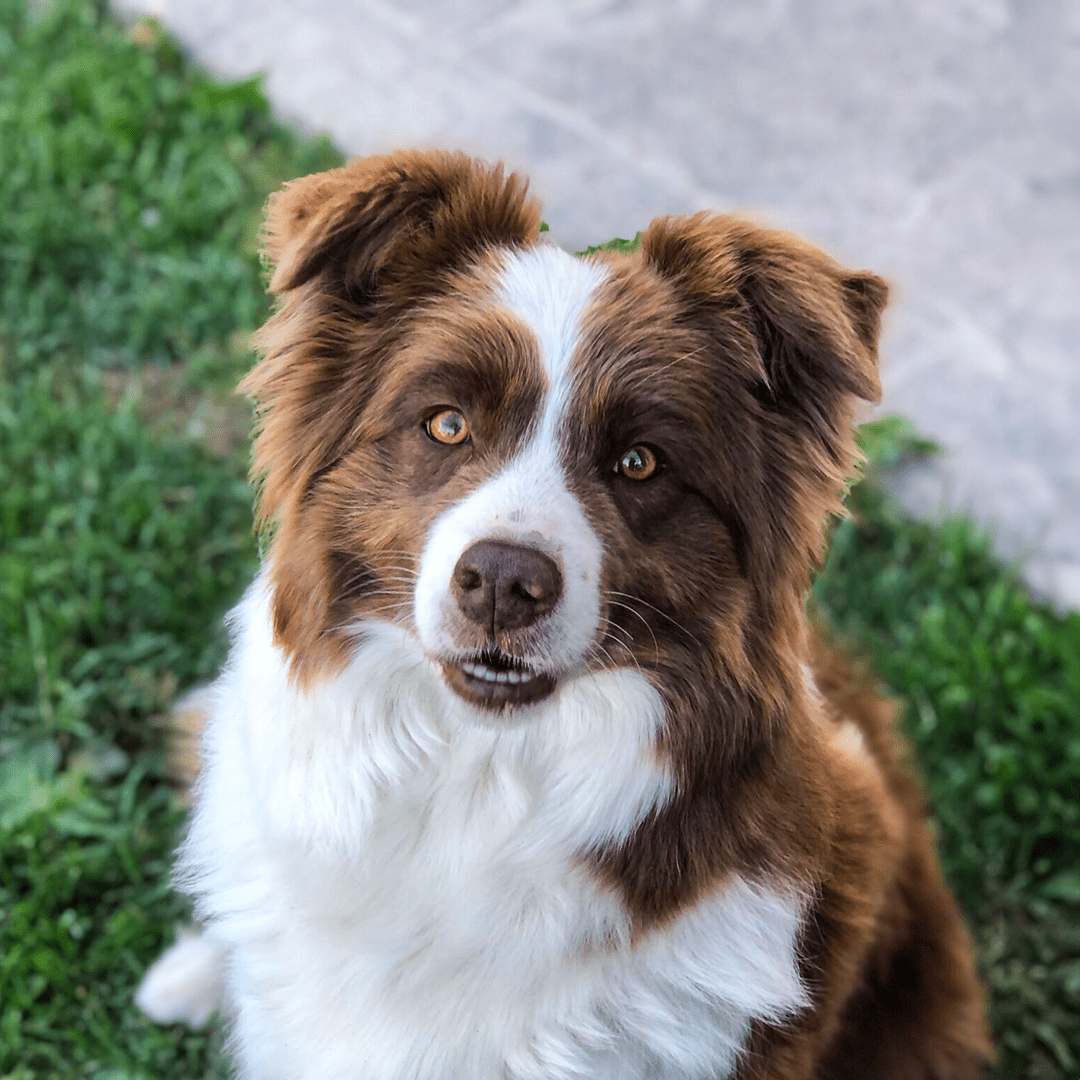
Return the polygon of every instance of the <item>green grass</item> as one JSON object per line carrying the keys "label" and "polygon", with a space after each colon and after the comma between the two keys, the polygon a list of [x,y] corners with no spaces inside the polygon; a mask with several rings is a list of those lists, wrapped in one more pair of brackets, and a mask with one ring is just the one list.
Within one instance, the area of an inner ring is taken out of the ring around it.
{"label": "green grass", "polygon": [[[227,1075],[216,1037],[151,1026],[131,1006],[133,987],[184,911],[166,887],[170,854],[183,815],[163,779],[161,715],[177,692],[212,675],[223,655],[219,616],[236,597],[255,565],[246,470],[248,413],[226,391],[250,361],[245,339],[266,313],[261,270],[253,254],[261,202],[284,179],[336,163],[330,146],[300,141],[273,123],[256,82],[224,87],[202,76],[150,24],[121,29],[89,2],[66,0],[47,16],[28,18],[23,0],[0,0],[0,1080],[61,1077],[160,1078]],[[1000,1080],[1074,1080],[1080,1071],[1080,616],[1060,617],[1030,600],[973,527],[957,519],[937,528],[904,520],[871,479],[852,489],[853,519],[839,525],[828,565],[816,584],[816,605],[837,630],[868,651],[888,685],[911,702],[906,716],[927,774],[948,872],[975,927],[1001,1051]],[[893,422],[864,431],[876,461],[912,449],[910,434]]]}

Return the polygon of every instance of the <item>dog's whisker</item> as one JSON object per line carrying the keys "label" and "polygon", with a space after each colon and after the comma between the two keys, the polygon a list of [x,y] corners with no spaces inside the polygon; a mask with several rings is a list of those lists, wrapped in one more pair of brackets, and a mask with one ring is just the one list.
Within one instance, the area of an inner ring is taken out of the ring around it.
{"label": "dog's whisker", "polygon": [[405,566],[394,564],[384,565],[385,571],[393,572],[397,572],[415,579],[420,575],[418,569],[409,566]]}
{"label": "dog's whisker", "polygon": [[620,636],[617,639],[623,647],[630,648],[633,642],[633,635],[626,628],[621,626],[612,620],[608,615],[602,618],[601,627],[606,634],[615,634]]}
{"label": "dog's whisker", "polygon": [[705,346],[701,346],[684,354],[682,354],[663,366],[657,369],[649,371],[647,377],[651,380],[664,372],[686,360],[695,358],[705,352]]}
{"label": "dog's whisker", "polygon": [[608,649],[598,642],[597,642],[592,645],[592,650],[597,650],[603,653],[604,656],[607,660],[610,669],[618,669],[620,665],[614,659]]}
{"label": "dog's whisker", "polygon": [[608,590],[608,596],[621,596],[650,609],[669,621],[695,644],[704,649],[704,643],[669,614],[656,606],[642,599],[623,592]]}
{"label": "dog's whisker", "polygon": [[375,599],[384,599],[388,602],[379,605],[371,606],[365,605],[364,609],[365,613],[370,611],[393,610],[400,609],[407,606],[407,600],[403,598],[389,596]]}
{"label": "dog's whisker", "polygon": [[[632,647],[633,639],[627,630],[612,622],[609,618],[605,618],[602,623],[606,635],[610,637],[611,643],[625,653],[633,663],[638,672],[643,674],[639,661]],[[625,636],[625,640],[618,637],[611,636],[613,632],[618,632]]]}
{"label": "dog's whisker", "polygon": [[613,606],[626,610],[637,617],[645,626],[649,633],[652,640],[654,651],[654,658],[659,659],[660,653],[657,640],[651,624],[634,608],[622,602],[612,599],[610,593],[607,597],[608,602]]}
{"label": "dog's whisker", "polygon": [[392,576],[381,577],[381,581],[390,584],[405,587],[410,594],[414,591],[415,581],[403,578]]}

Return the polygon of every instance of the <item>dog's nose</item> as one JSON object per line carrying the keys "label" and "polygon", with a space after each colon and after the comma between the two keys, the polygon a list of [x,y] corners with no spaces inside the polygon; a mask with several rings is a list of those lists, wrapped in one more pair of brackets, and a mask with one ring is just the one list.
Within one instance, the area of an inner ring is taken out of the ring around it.
{"label": "dog's nose", "polygon": [[562,577],[555,560],[535,548],[497,541],[480,541],[469,547],[459,558],[452,576],[452,590],[459,608],[471,620],[493,633],[527,626],[554,607],[561,595]]}

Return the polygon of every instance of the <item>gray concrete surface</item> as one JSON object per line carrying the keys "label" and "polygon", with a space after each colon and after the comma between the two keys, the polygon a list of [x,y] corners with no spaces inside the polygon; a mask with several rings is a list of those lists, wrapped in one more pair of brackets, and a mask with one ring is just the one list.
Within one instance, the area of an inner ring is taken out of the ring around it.
{"label": "gray concrete surface", "polygon": [[885,341],[885,410],[905,414],[947,450],[939,461],[906,470],[892,480],[908,508],[929,516],[946,507],[966,510],[992,529],[1001,555],[1022,561],[1028,583],[1063,606],[1080,607],[1080,99],[1080,2],[1074,0],[475,0],[120,0],[120,7],[156,14],[213,72],[234,78],[264,71],[268,93],[280,116],[328,133],[349,154],[410,145],[442,145],[503,159],[531,175],[556,239],[571,248],[634,232],[659,213],[738,208],[805,234],[852,264],[876,269],[897,287]]}

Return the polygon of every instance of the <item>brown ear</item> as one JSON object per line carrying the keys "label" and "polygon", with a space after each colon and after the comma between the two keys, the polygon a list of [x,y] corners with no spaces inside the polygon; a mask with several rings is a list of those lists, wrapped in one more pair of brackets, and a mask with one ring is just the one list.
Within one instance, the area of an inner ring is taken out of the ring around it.
{"label": "brown ear", "polygon": [[850,412],[854,397],[875,402],[881,396],[876,363],[881,313],[889,297],[886,283],[871,273],[848,271],[818,248],[790,234],[764,228],[733,216],[700,214],[690,218],[659,218],[643,236],[642,255],[676,283],[682,296],[703,314],[730,314],[741,308],[751,321],[760,352],[763,399],[778,410],[829,421],[836,410]]}
{"label": "brown ear", "polygon": [[889,295],[886,283],[871,273],[849,271],[818,248],[787,233],[767,229],[735,217],[700,214],[690,218],[658,218],[643,235],[642,256],[674,284],[693,321],[711,332],[718,343],[739,339],[751,345],[751,355],[724,356],[723,361],[737,365],[763,427],[762,464],[768,482],[773,534],[783,550],[797,553],[793,569],[801,579],[820,555],[827,515],[840,509],[839,499],[857,456],[851,427],[857,402],[880,400],[877,347],[882,311]]}
{"label": "brown ear", "polygon": [[344,167],[295,180],[269,199],[263,236],[263,255],[273,270],[270,291],[286,293],[321,275],[329,292],[343,292],[356,303],[372,298],[380,288],[411,280],[430,280],[433,272],[491,244],[523,242],[536,236],[540,221],[539,203],[527,197],[527,181],[515,174],[505,175],[502,165],[492,167],[461,154],[409,151],[354,160]]}
{"label": "brown ear", "polygon": [[252,474],[261,482],[260,522],[278,520],[338,454],[395,346],[410,306],[439,288],[445,275],[491,244],[526,244],[538,237],[539,205],[527,197],[525,180],[457,153],[403,152],[352,161],[342,168],[296,180],[269,199],[262,250],[272,270],[270,289],[283,294],[276,313],[257,333],[253,342],[265,355],[239,385],[258,405],[260,417]]}

